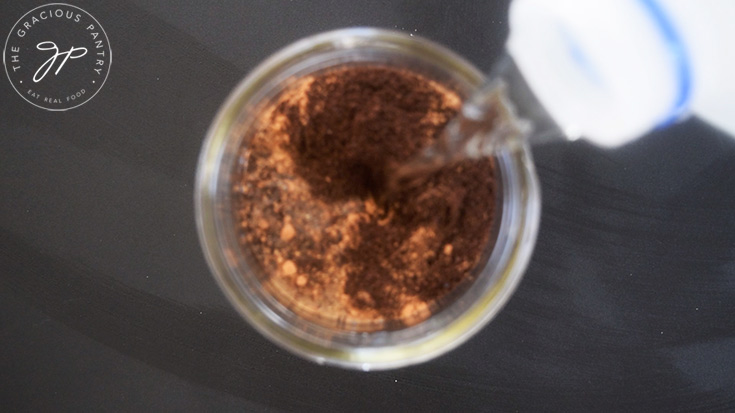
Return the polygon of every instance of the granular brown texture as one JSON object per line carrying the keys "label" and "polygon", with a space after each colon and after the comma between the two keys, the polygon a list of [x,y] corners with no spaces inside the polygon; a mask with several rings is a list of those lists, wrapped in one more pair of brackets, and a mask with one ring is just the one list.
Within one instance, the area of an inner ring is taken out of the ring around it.
{"label": "granular brown texture", "polygon": [[390,197],[390,202],[378,203],[387,173],[436,139],[444,125],[458,111],[461,101],[454,92],[413,72],[377,66],[352,66],[304,77],[279,95],[271,105],[263,110],[241,153],[240,167],[235,173],[235,208],[242,246],[250,250],[267,276],[264,286],[285,305],[303,317],[332,326],[361,331],[400,327],[424,320],[435,310],[435,302],[465,281],[471,281],[472,271],[484,253],[492,227],[495,190],[494,166],[490,159],[460,161],[431,175],[420,184]]}

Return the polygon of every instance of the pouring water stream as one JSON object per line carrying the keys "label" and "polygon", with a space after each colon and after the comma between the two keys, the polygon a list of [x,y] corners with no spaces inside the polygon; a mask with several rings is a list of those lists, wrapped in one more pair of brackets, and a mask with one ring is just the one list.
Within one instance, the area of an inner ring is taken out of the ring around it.
{"label": "pouring water stream", "polygon": [[457,115],[447,125],[435,143],[427,147],[407,162],[399,166],[389,174],[387,182],[388,192],[412,185],[449,164],[464,159],[495,155],[501,149],[514,150],[528,143],[533,144],[564,138],[562,132],[545,111],[520,75],[517,68],[510,58],[506,56],[495,68],[483,85],[479,88],[465,101]]}

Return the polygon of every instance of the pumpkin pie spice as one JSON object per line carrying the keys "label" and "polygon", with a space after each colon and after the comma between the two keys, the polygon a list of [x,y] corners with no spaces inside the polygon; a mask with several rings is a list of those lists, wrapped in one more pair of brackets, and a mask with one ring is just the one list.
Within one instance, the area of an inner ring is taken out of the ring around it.
{"label": "pumpkin pie spice", "polygon": [[254,257],[263,273],[263,286],[282,304],[302,317],[324,325],[355,331],[369,331],[404,328],[424,320],[440,308],[439,302],[459,286],[472,282],[474,270],[486,252],[494,216],[496,185],[494,165],[491,159],[465,160],[449,165],[425,178],[422,182],[384,199],[383,192],[387,174],[437,139],[444,125],[458,112],[462,99],[446,87],[410,71],[374,65],[342,67],[299,78],[260,112],[256,124],[247,134],[234,175],[233,200],[240,245]]}

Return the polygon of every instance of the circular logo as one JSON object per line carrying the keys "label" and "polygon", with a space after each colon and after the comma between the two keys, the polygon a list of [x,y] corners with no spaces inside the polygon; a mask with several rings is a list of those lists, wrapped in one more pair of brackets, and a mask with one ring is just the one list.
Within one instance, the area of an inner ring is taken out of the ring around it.
{"label": "circular logo", "polygon": [[94,97],[104,84],[109,72],[111,61],[111,48],[105,31],[94,17],[81,8],[63,3],[51,3],[33,9],[20,18],[8,35],[3,52],[3,61],[7,75],[16,92],[27,101],[38,107],[53,111],[63,111],[80,106]]}

